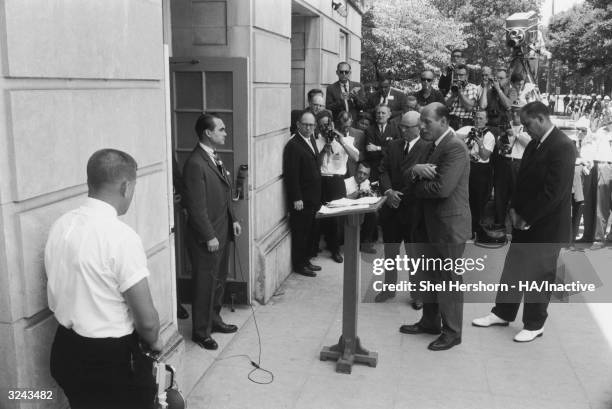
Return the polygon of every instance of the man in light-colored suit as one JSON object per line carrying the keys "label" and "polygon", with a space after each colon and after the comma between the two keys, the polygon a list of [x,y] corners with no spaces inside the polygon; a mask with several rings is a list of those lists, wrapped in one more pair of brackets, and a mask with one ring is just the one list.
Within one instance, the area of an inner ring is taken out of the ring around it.
{"label": "man in light-colored suit", "polygon": [[215,350],[219,346],[211,336],[211,332],[231,333],[237,331],[237,327],[223,322],[220,315],[224,287],[228,272],[229,250],[229,241],[241,234],[241,226],[235,219],[231,206],[231,195],[230,176],[214,148],[224,145],[226,134],[225,125],[221,119],[211,114],[203,114],[197,120],[195,128],[199,141],[185,163],[183,173],[184,183],[185,207],[188,213],[187,227],[187,240],[192,267],[194,284],[192,311],[193,326],[192,333],[192,340],[205,349]]}
{"label": "man in light-colored suit", "polygon": [[[469,154],[464,142],[456,136],[449,126],[449,111],[443,104],[435,102],[425,106],[421,114],[421,138],[433,143],[423,163],[404,170],[404,176],[406,183],[412,184],[412,191],[416,198],[422,200],[423,215],[421,225],[418,229],[424,257],[441,261],[443,265],[447,259],[456,260],[462,256],[471,232],[471,219],[469,207],[468,192],[470,165]],[[416,324],[400,326],[400,332],[408,334],[441,334],[439,338],[429,344],[428,348],[435,351],[449,349],[461,343],[463,308],[463,293],[459,291],[449,291],[449,282],[462,283],[462,277],[453,270],[445,269],[437,262],[422,271],[422,284],[436,284],[445,283],[447,289],[443,291],[428,290],[424,295],[423,317]]]}

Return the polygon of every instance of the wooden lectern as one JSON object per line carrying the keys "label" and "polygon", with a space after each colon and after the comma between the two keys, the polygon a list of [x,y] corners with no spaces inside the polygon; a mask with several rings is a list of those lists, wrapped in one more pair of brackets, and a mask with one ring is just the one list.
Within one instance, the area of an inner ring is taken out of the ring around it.
{"label": "wooden lectern", "polygon": [[370,352],[361,346],[360,340],[357,335],[358,305],[360,298],[359,284],[360,280],[360,227],[363,221],[364,214],[376,212],[385,201],[386,197],[382,197],[375,203],[370,205],[366,208],[361,207],[352,209],[350,206],[344,207],[332,214],[317,213],[316,218],[338,217],[343,216],[345,220],[344,235],[344,266],[343,289],[343,308],[342,331],[338,344],[322,348],[320,355],[320,360],[325,361],[329,359],[337,360],[336,372],[350,374],[354,363],[364,363],[376,368],[378,357],[378,352]]}

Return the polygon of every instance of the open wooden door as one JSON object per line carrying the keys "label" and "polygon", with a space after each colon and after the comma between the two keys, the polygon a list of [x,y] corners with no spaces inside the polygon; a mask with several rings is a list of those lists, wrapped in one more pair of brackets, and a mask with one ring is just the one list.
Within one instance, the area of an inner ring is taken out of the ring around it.
{"label": "open wooden door", "polygon": [[[241,195],[236,182],[241,167],[248,166],[248,97],[247,58],[217,58],[201,57],[185,58],[170,58],[172,135],[173,147],[181,172],[186,159],[197,143],[197,138],[194,128],[195,123],[199,115],[204,112],[216,113],[225,123],[228,135],[224,147],[217,150],[230,173],[233,184],[234,208],[235,213],[242,226],[242,233],[230,250],[230,267],[228,279],[247,283],[246,299],[250,302],[249,273],[249,251],[248,176],[244,181],[244,188]],[[184,216],[175,211],[177,268],[177,275],[179,282],[179,299],[183,302],[188,302],[191,298],[191,274],[187,251],[184,241]]]}

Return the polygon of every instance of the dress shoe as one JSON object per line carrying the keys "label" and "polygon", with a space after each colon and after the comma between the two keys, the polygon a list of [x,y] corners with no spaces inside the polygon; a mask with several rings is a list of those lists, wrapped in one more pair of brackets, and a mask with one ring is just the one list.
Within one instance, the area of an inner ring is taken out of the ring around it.
{"label": "dress shoe", "polygon": [[333,260],[338,263],[343,263],[343,258],[341,254],[337,252],[333,252],[331,256],[332,260]]}
{"label": "dress shoe", "polygon": [[437,335],[441,333],[441,330],[437,329],[432,329],[424,327],[418,322],[411,325],[402,325],[399,330],[402,334],[428,334]]}
{"label": "dress shoe", "polygon": [[294,273],[309,277],[316,277],[317,274],[313,271],[306,267],[301,267],[303,268],[296,269]]}
{"label": "dress shoe", "polygon": [[411,303],[411,307],[415,310],[421,310],[423,307],[423,302],[424,301],[416,299],[418,300],[412,300]]}
{"label": "dress shoe", "polygon": [[217,323],[213,323],[211,330],[212,332],[225,333],[233,333],[237,331],[237,326],[232,324],[227,324],[223,322],[215,322]]}
{"label": "dress shoe", "polygon": [[605,243],[598,241],[594,242],[593,243],[589,249],[592,250],[592,251],[601,249],[605,247]]}
{"label": "dress shoe", "polygon": [[446,334],[442,334],[442,335],[428,345],[428,349],[434,351],[448,350],[454,346],[461,344],[461,337],[452,337]]}
{"label": "dress shoe", "polygon": [[530,342],[534,340],[535,338],[540,337],[543,335],[543,328],[542,328],[538,330],[528,330],[524,329],[517,333],[513,340],[516,342]]}
{"label": "dress shoe", "polygon": [[382,291],[376,295],[374,301],[377,303],[381,303],[386,301],[390,299],[395,297],[395,292],[387,291]]}
{"label": "dress shoe", "polygon": [[481,327],[500,326],[508,326],[509,322],[499,317],[493,313],[489,313],[488,315],[483,317],[477,318],[472,321],[472,325],[477,327]]}
{"label": "dress shoe", "polygon": [[196,344],[205,349],[210,350],[214,350],[218,349],[218,345],[216,341],[211,337],[209,336],[207,337],[193,336],[192,339]]}
{"label": "dress shoe", "polygon": [[371,243],[364,243],[360,245],[360,252],[362,252],[368,254],[376,254],[377,252],[375,248],[373,247]]}
{"label": "dress shoe", "polygon": [[180,319],[185,319],[189,318],[189,314],[187,310],[180,304],[178,304],[177,309],[177,317]]}
{"label": "dress shoe", "polygon": [[319,271],[321,271],[322,268],[320,266],[316,265],[313,264],[309,262],[306,266],[308,269],[314,272]]}

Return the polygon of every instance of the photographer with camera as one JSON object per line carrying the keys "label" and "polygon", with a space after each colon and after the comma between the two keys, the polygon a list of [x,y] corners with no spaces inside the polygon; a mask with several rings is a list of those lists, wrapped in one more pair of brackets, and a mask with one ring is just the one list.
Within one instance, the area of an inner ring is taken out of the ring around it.
{"label": "photographer with camera", "polygon": [[474,84],[467,82],[467,67],[463,64],[459,64],[454,73],[454,78],[450,87],[450,91],[446,98],[446,105],[450,112],[450,126],[455,130],[465,126],[470,126],[474,124],[472,113],[478,98],[478,87]]}
{"label": "photographer with camera", "polygon": [[438,87],[442,95],[447,95],[453,82],[454,76],[455,71],[460,64],[465,64],[465,60],[463,57],[461,50],[456,49],[451,51],[451,63],[449,66],[445,67],[441,76],[438,83]]}
{"label": "photographer with camera", "polygon": [[457,131],[457,136],[463,136],[469,152],[470,156],[469,195],[469,202],[472,219],[472,236],[475,236],[475,240],[481,242],[485,242],[487,237],[481,225],[481,220],[485,206],[490,196],[492,185],[492,171],[490,163],[490,157],[495,145],[495,137],[486,126],[487,122],[487,113],[483,110],[479,110],[475,112],[474,120],[475,126],[462,128]]}
{"label": "photographer with camera", "polygon": [[520,111],[523,105],[516,103],[511,106],[511,120],[510,127],[502,134],[498,140],[497,147],[498,155],[496,158],[494,167],[495,215],[495,223],[502,226],[506,224],[506,220],[510,199],[514,193],[518,173],[525,148],[531,140],[530,136],[523,128],[520,118]]}
{"label": "photographer with camera", "polygon": [[[317,116],[318,137],[316,143],[318,148],[321,174],[321,195],[323,204],[346,196],[344,178],[347,172],[347,163],[349,158],[355,162],[359,161],[359,152],[354,146],[354,137],[346,136],[336,130],[333,123],[331,114],[327,111],[322,111]],[[341,242],[341,225],[337,218],[327,218],[320,221],[320,227],[333,260],[339,263],[343,262],[339,247]],[[340,116],[344,116],[345,111],[341,111]]]}

